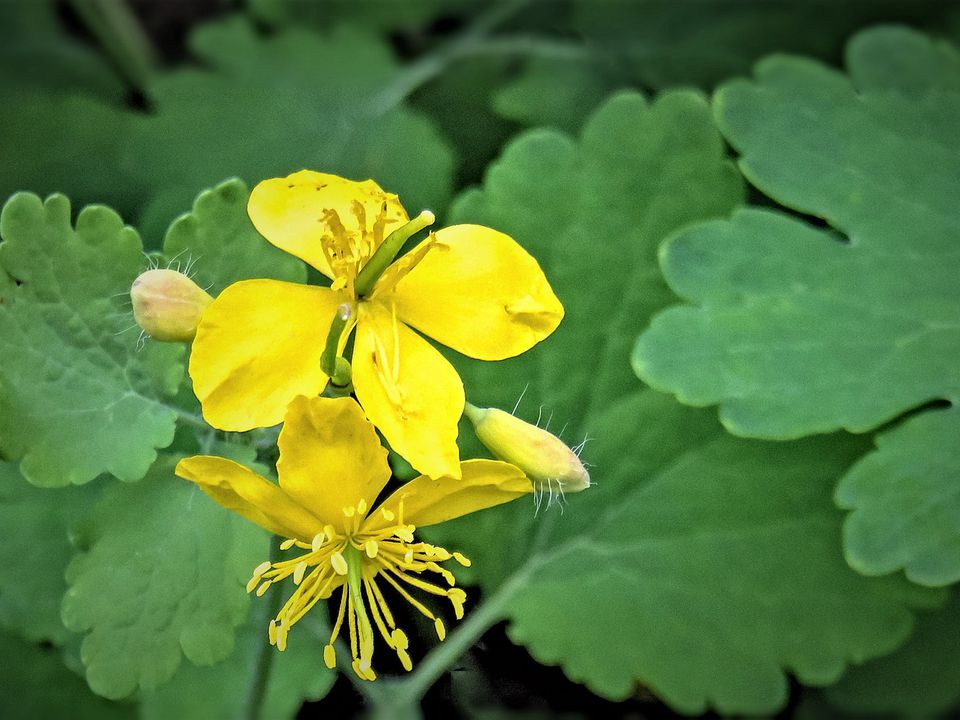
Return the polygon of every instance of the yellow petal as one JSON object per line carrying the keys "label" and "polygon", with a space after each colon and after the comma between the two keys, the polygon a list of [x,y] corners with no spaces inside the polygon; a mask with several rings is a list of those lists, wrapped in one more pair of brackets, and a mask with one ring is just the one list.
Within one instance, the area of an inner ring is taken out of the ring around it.
{"label": "yellow petal", "polygon": [[[400,319],[443,344],[471,357],[486,360],[498,360],[517,355],[527,350],[554,331],[563,317],[564,311],[536,260],[509,236],[486,227],[474,225],[456,225],[438,231],[421,245],[434,244],[419,262],[401,278],[392,277],[392,273],[403,273],[402,263],[384,273],[381,279],[385,292],[382,296],[386,302],[394,301]],[[373,297],[378,297],[375,287]]]}
{"label": "yellow petal", "polygon": [[[408,217],[397,196],[383,191],[373,180],[356,182],[333,175],[303,170],[285,177],[266,180],[258,184],[251,193],[248,203],[248,213],[257,230],[270,242],[281,249],[302,259],[327,276],[334,277],[322,245],[334,234],[334,227],[324,211],[333,210],[348,234],[356,239],[365,236],[373,238],[373,250],[395,228],[407,222]],[[378,231],[377,221],[382,211],[385,215],[384,222]],[[362,206],[362,219],[355,208],[355,202]]]}
{"label": "yellow petal", "polygon": [[289,406],[278,442],[280,455],[277,467],[281,488],[325,523],[341,527],[345,518],[343,508],[365,504],[364,511],[371,506],[391,476],[386,453],[374,429],[355,400],[351,398],[297,397]]}
{"label": "yellow petal", "polygon": [[298,395],[318,395],[329,380],[320,368],[320,360],[331,321],[344,296],[328,289],[271,280],[251,280],[236,283],[228,287],[204,312],[194,341],[189,367],[195,393],[201,402],[204,416],[210,424],[222,430],[244,431],[257,427],[268,427],[280,423],[290,400]]}
{"label": "yellow petal", "polygon": [[367,415],[386,438],[392,448],[418,470],[433,477],[448,475],[459,476],[459,457],[456,441],[459,420],[465,401],[462,383],[455,370],[436,349],[396,319],[387,308],[376,302],[360,303],[353,361],[353,381],[356,394]]}
{"label": "yellow petal", "polygon": [[401,499],[403,503],[403,521],[421,527],[436,524],[480,510],[508,502],[533,491],[532,483],[518,468],[507,463],[491,460],[479,459],[465,461],[461,464],[462,474],[460,479],[445,477],[437,479],[421,476],[404,485],[387,498],[362,527],[365,532],[387,527],[393,523],[386,520],[380,508],[385,509],[399,516]]}
{"label": "yellow petal", "polygon": [[212,456],[195,456],[180,460],[175,471],[178,476],[195,483],[209,496],[223,506],[247,518],[272,533],[290,538],[298,538],[306,542],[322,528],[322,522],[299,504],[279,487],[242,465],[224,458]]}

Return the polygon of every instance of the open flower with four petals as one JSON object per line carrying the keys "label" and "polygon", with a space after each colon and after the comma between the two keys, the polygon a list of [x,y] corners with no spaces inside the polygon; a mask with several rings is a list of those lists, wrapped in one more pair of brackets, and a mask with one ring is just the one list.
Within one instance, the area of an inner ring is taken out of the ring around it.
{"label": "open flower with four petals", "polygon": [[512,464],[489,460],[469,460],[459,464],[460,478],[421,476],[405,484],[378,504],[378,499],[391,477],[386,451],[360,407],[352,398],[297,397],[288,406],[279,440],[278,485],[242,465],[218,456],[197,456],[184,459],[177,466],[176,474],[197,484],[211,498],[286,540],[279,547],[293,556],[274,562],[266,561],[255,569],[247,589],[261,595],[272,585],[290,579],[295,588],[268,628],[271,643],[284,650],[289,630],[317,603],[339,593],[330,640],[323,653],[328,666],[334,667],[337,658],[333,644],[342,630],[349,638],[354,670],[364,680],[376,678],[371,666],[376,634],[395,652],[406,669],[411,667],[406,633],[399,628],[386,600],[391,596],[405,600],[433,622],[441,641],[446,632],[442,620],[416,594],[443,598],[450,602],[457,618],[462,617],[466,594],[455,586],[455,577],[442,564],[450,560],[469,565],[463,555],[414,539],[415,527],[431,525],[512,500],[534,490],[530,480]]}
{"label": "open flower with four petals", "polygon": [[207,422],[223,430],[240,431],[279,424],[292,398],[321,394],[330,378],[320,363],[334,317],[346,307],[347,322],[337,342],[342,351],[353,329],[352,376],[354,391],[365,412],[395,450],[421,472],[435,478],[461,476],[455,436],[465,400],[462,383],[452,365],[416,331],[475,359],[499,360],[522,353],[550,334],[558,325],[564,313],[536,260],[507,235],[479,225],[456,225],[438,230],[393,262],[397,248],[377,254],[433,221],[427,212],[411,221],[396,195],[386,193],[373,181],[356,182],[311,171],[260,182],[251,194],[247,210],[256,228],[272,244],[304,260],[333,281],[329,288],[268,280],[241,281],[228,287],[204,312],[193,347],[189,370]]}

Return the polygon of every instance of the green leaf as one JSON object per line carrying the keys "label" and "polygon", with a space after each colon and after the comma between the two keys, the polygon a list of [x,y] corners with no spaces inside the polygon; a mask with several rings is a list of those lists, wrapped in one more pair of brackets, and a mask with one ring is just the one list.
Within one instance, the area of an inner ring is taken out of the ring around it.
{"label": "green leaf", "polygon": [[13,463],[0,463],[0,525],[4,530],[4,540],[0,545],[0,627],[31,641],[49,641],[60,645],[70,637],[60,618],[60,604],[67,587],[64,574],[74,549],[70,539],[72,526],[89,508],[99,495],[99,488],[92,484],[82,488],[40,489],[31,486],[19,473]]}
{"label": "green leaf", "polygon": [[194,486],[171,474],[177,458],[162,457],[143,481],[134,485],[114,484],[108,489],[90,521],[89,549],[71,562],[66,575],[70,588],[63,600],[63,620],[71,631],[87,633],[80,651],[91,689],[109,698],[125,698],[137,689],[152,690],[168,682],[181,664],[181,653],[195,664],[208,665],[228,657],[234,648],[234,628],[245,620],[249,603],[243,588],[252,568],[267,555],[266,535],[252,523],[221,508]]}
{"label": "green leaf", "polygon": [[471,578],[483,585],[485,598],[509,618],[508,633],[542,662],[561,664],[568,675],[609,699],[624,699],[641,682],[679,711],[691,713],[710,707],[729,713],[774,712],[785,703],[788,670],[812,685],[837,680],[847,664],[890,652],[906,639],[912,624],[911,607],[934,604],[940,597],[896,578],[866,579],[846,566],[839,548],[841,514],[831,503],[832,483],[866,447],[865,440],[841,435],[803,443],[769,444],[729,438],[709,411],[689,409],[638,384],[628,368],[632,333],[672,299],[657,270],[656,251],[663,238],[694,221],[731,212],[743,196],[739,179],[728,163],[704,101],[694,93],[669,93],[650,106],[633,93],[610,99],[590,120],[579,143],[553,131],[530,131],[513,143],[489,171],[482,189],[468,192],[455,206],[454,221],[484,223],[513,235],[538,258],[568,314],[556,333],[521,358],[498,364],[457,362],[472,402],[509,408],[529,382],[519,413],[534,420],[542,403],[542,426],[552,412],[554,430],[570,420],[569,438],[593,437],[584,450],[596,487],[565,499],[564,511],[535,509],[522,501],[440,525],[429,534],[449,549],[462,549],[474,562]]}
{"label": "green leaf", "polygon": [[250,183],[308,167],[358,179],[373,177],[385,188],[399,194],[408,208],[443,207],[449,195],[453,161],[450,150],[428,119],[391,100],[382,105],[379,98],[389,93],[400,74],[385,44],[362,31],[338,28],[323,36],[303,29],[289,29],[270,36],[259,35],[247,20],[239,16],[198,28],[189,39],[192,52],[204,63],[205,69],[184,69],[157,77],[149,92],[155,112],[136,120],[127,148],[131,167],[153,197],[139,222],[146,238],[158,237],[173,217],[188,206],[198,188],[209,187],[234,174]]}
{"label": "green leaf", "polygon": [[615,58],[619,67],[629,73],[644,87],[660,88],[687,85],[709,88],[734,76],[747,73],[755,61],[772,52],[786,52],[809,55],[831,61],[841,54],[844,43],[851,33],[871,24],[881,22],[906,22],[940,28],[950,7],[938,0],[918,0],[914,2],[848,3],[810,2],[773,2],[734,0],[699,0],[695,3],[648,0],[627,3],[616,0],[576,0],[573,23],[595,51]]}
{"label": "green leaf", "polygon": [[852,567],[864,574],[879,575],[904,569],[908,578],[915,582],[928,585],[946,585],[960,579],[960,526],[957,521],[960,511],[960,459],[956,452],[956,440],[960,435],[960,410],[955,408],[924,413],[877,437],[877,450],[867,455],[844,476],[836,490],[836,502],[842,508],[851,510],[844,527],[845,556]]}
{"label": "green leaf", "polygon": [[[236,649],[224,662],[210,667],[182,666],[170,683],[153,692],[141,696],[141,720],[167,720],[172,717],[187,720],[230,720],[244,716],[254,678],[256,659],[261,652],[274,654],[269,660],[269,678],[259,717],[279,720],[295,717],[304,700],[315,701],[325,696],[336,680],[336,673],[326,668],[323,659],[323,648],[330,631],[318,618],[324,613],[315,611],[304,618],[290,634],[287,649],[281,653],[268,644],[265,619],[252,617],[238,632]],[[256,600],[266,606],[267,598]],[[254,611],[250,616],[265,615]]]}
{"label": "green leaf", "polygon": [[[638,680],[683,713],[699,713],[711,706],[724,713],[757,713],[777,710],[787,700],[786,668],[810,685],[827,685],[838,679],[847,663],[888,653],[905,640],[913,624],[909,606],[928,604],[937,598],[897,578],[866,579],[848,569],[839,550],[841,516],[829,499],[834,478],[861,449],[863,443],[843,436],[786,444],[766,444],[735,439],[716,430],[691,446],[674,445],[669,415],[636,433],[657,440],[679,452],[646,483],[619,485],[608,477],[599,489],[608,498],[602,515],[575,505],[569,512],[591,513],[589,527],[534,560],[530,574],[509,605],[511,638],[527,645],[540,662],[562,662],[567,674],[610,698],[628,698]],[[597,464],[632,463],[636,456],[628,445],[599,456]],[[610,424],[630,422],[629,414],[617,413],[609,417]],[[641,406],[650,401],[642,395],[636,400]]]}
{"label": "green leaf", "polygon": [[0,269],[17,282],[0,297],[0,450],[10,459],[21,459],[21,471],[31,483],[42,486],[80,485],[107,471],[126,482],[142,478],[157,455],[155,449],[167,446],[173,439],[176,412],[165,405],[165,397],[174,393],[183,378],[182,347],[151,343],[138,350],[132,317],[124,299],[135,276],[145,265],[139,236],[107,207],[91,206],[81,211],[73,228],[69,200],[57,194],[42,202],[36,195],[22,193],[7,202],[0,217]]}
{"label": "green leaf", "polygon": [[949,605],[935,612],[919,614],[915,633],[907,644],[894,654],[850,669],[838,683],[826,691],[827,697],[833,705],[847,711],[873,717],[884,714],[915,718],[942,716],[960,703],[960,602],[955,595]]}
{"label": "green leaf", "polygon": [[663,93],[652,106],[639,93],[616,94],[593,115],[578,142],[556,131],[536,130],[525,133],[507,147],[502,158],[488,170],[483,191],[469,191],[454,204],[451,222],[480,222],[512,235],[537,258],[567,311],[559,330],[529,353],[505,363],[459,362],[471,403],[511,408],[528,383],[528,396],[555,414],[555,428],[569,421],[574,434],[590,429],[586,420],[592,411],[637,385],[627,363],[632,333],[672,298],[656,267],[657,246],[667,234],[693,221],[726,214],[741,201],[743,190],[739,176],[725,157],[723,145],[703,97],[693,92]]}
{"label": "green leaf", "polygon": [[516,79],[499,90],[493,97],[493,109],[502,116],[530,126],[548,126],[572,133],[579,130],[586,119],[608,94],[620,86],[630,84],[619,80],[615,73],[607,72],[588,56],[581,59],[549,58],[532,58]]}
{"label": "green leaf", "polygon": [[246,279],[267,278],[304,283],[307,277],[304,263],[267,242],[254,228],[247,214],[248,189],[242,180],[232,179],[204,192],[197,197],[191,212],[180,217],[171,225],[164,240],[163,251],[168,260],[190,269],[190,274],[194,281],[215,296],[231,283]]}
{"label": "green leaf", "polygon": [[[665,246],[661,263],[670,286],[690,304],[667,309],[638,340],[633,360],[638,374],[656,388],[673,392],[681,401],[695,405],[719,404],[722,423],[736,434],[782,439],[843,428],[866,432],[932,399],[960,400],[960,374],[953,359],[960,350],[959,294],[954,276],[955,239],[960,231],[956,190],[960,169],[956,128],[960,118],[960,56],[955,49],[904,29],[884,28],[863,33],[850,44],[850,79],[816,63],[776,57],[758,65],[756,81],[734,81],[718,93],[716,113],[730,140],[742,154],[741,165],[754,185],[791,208],[824,217],[835,230],[822,230],[783,212],[753,209],[682,232]],[[960,531],[949,510],[957,505],[957,464],[937,442],[947,442],[955,415],[939,413],[935,418],[914,417],[880,443],[882,448],[843,482],[839,502],[857,512],[849,519],[845,536],[848,558],[855,568],[873,575],[906,567],[909,577],[926,584],[946,584],[960,579]]]}
{"label": "green leaf", "polygon": [[[633,363],[642,379],[692,405],[719,404],[724,425],[738,434],[782,439],[839,428],[865,431],[935,397],[953,398],[960,389],[960,375],[951,358],[960,348],[960,321],[955,310],[959,297],[949,261],[960,225],[955,189],[960,167],[955,129],[960,116],[960,95],[948,88],[932,88],[919,99],[896,92],[903,78],[894,76],[884,90],[871,70],[869,89],[859,92],[860,60],[881,49],[897,54],[905,37],[917,39],[906,30],[880,30],[861,35],[851,56],[852,81],[814,62],[778,57],[758,65],[756,82],[736,81],[721,89],[715,106],[723,129],[742,154],[743,171],[760,189],[792,208],[822,216],[852,242],[780,212],[752,210],[683,233],[664,248],[662,267],[673,290],[695,305],[672,308],[659,317],[637,345]],[[926,52],[947,61],[956,51],[926,42]]]}
{"label": "green leaf", "polygon": [[113,703],[92,694],[81,679],[67,669],[57,648],[37,646],[9,636],[0,635],[0,656],[6,659],[0,679],[0,715],[6,720],[37,720],[41,718],[69,718],[79,720],[122,720],[136,717],[134,706]]}

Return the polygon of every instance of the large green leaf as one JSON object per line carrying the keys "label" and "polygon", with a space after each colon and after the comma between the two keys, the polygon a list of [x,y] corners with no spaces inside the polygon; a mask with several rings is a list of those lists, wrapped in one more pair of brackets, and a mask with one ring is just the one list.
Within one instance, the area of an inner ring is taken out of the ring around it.
{"label": "large green leaf", "polygon": [[31,486],[19,473],[13,463],[0,463],[0,525],[3,529],[3,541],[0,545],[0,628],[33,641],[47,640],[57,644],[65,642],[69,635],[60,618],[60,604],[67,587],[64,574],[73,551],[70,535],[72,527],[99,495],[99,488],[92,484],[82,488],[40,489]]}
{"label": "large green leaf", "polygon": [[36,485],[53,486],[84,483],[106,471],[125,481],[142,478],[157,455],[155,449],[168,445],[173,439],[176,412],[165,405],[166,397],[175,392],[183,376],[182,347],[151,344],[138,349],[132,317],[122,299],[145,262],[139,236],[112,211],[99,205],[85,208],[72,226],[70,202],[57,194],[42,202],[36,195],[17,194],[4,206],[0,222],[0,270],[14,280],[0,294],[0,450],[10,459],[19,459],[24,476]]}
{"label": "large green leaf", "polygon": [[306,167],[340,174],[357,179],[373,177],[385,188],[396,193],[415,211],[423,207],[443,207],[449,194],[453,161],[450,150],[429,121],[401,104],[379,99],[388,96],[400,72],[383,42],[358,30],[338,28],[324,35],[300,29],[289,29],[270,36],[259,35],[247,19],[237,16],[196,30],[189,41],[193,53],[206,64],[204,69],[184,69],[157,77],[149,92],[153,102],[151,114],[137,119],[127,145],[128,165],[153,195],[139,223],[146,238],[157,238],[176,214],[187,208],[197,188],[208,187],[234,174],[251,183]]}
{"label": "large green leaf", "polygon": [[180,217],[170,226],[164,241],[163,251],[168,260],[185,270],[189,267],[191,278],[214,296],[231,283],[250,278],[268,278],[303,283],[307,278],[305,266],[299,259],[280,250],[265,240],[253,227],[246,210],[249,193],[243,181],[234,178],[200,194],[194,203],[193,211]]}
{"label": "large green leaf", "polygon": [[[955,281],[956,238],[960,232],[960,145],[956,131],[960,116],[960,58],[954,49],[903,29],[887,28],[863,33],[852,42],[848,56],[850,79],[814,62],[776,57],[758,65],[756,81],[735,81],[721,90],[715,106],[722,128],[742,155],[741,166],[754,185],[789,207],[825,218],[837,231],[822,230],[783,212],[753,209],[685,231],[665,246],[661,263],[671,287],[691,304],[671,308],[658,317],[637,344],[633,364],[643,379],[693,405],[719,404],[723,424],[738,434],[782,439],[840,428],[866,431],[930,400],[960,398],[960,374],[953,359],[960,350],[960,298]],[[926,523],[902,520],[904,513],[922,512],[957,493],[955,462],[940,453],[942,475],[915,485],[915,469],[938,460],[916,456],[931,445],[922,432],[950,433],[952,414],[912,419],[923,427],[903,430],[873,462],[888,467],[885,476],[859,477],[846,486],[843,503],[859,511],[847,529],[848,551],[855,566],[874,573],[908,566],[913,578],[937,585],[960,579],[960,564],[953,559],[960,544],[960,528],[949,511],[929,515]],[[896,494],[907,503],[896,510],[887,504]]]}
{"label": "large green leaf", "polygon": [[[786,669],[808,685],[827,685],[837,680],[847,664],[890,652],[906,639],[913,622],[908,608],[935,599],[897,578],[867,579],[848,569],[839,550],[841,515],[830,502],[833,480],[862,449],[862,443],[842,436],[788,444],[762,443],[731,438],[716,427],[693,443],[677,444],[673,424],[694,410],[661,407],[668,402],[646,390],[634,400],[639,409],[623,405],[607,414],[608,427],[633,427],[635,443],[594,450],[598,467],[628,466],[645,459],[635,449],[654,442],[673,451],[672,457],[652,477],[634,473],[623,482],[606,475],[587,508],[571,498],[568,514],[589,514],[585,528],[561,541],[549,540],[528,565],[529,575],[508,605],[511,638],[526,645],[540,662],[562,663],[567,674],[609,698],[628,698],[639,681],[683,713],[699,713],[712,706],[725,713],[759,713],[777,710],[787,699]],[[642,426],[633,420],[656,415],[658,419]]]}
{"label": "large green leaf", "polygon": [[122,720],[136,717],[135,706],[112,703],[91,693],[84,683],[64,665],[60,652],[54,648],[37,646],[10,636],[0,635],[0,654],[5,660],[0,678],[0,715],[6,720],[37,720],[43,718],[70,718],[78,720]]}
{"label": "large green leaf", "polygon": [[266,534],[252,523],[221,508],[194,486],[171,474],[176,458],[161,457],[146,478],[135,485],[111,485],[88,522],[89,548],[70,563],[66,576],[70,587],[64,599],[62,614],[66,626],[75,632],[87,633],[80,650],[89,684],[96,693],[112,698],[126,697],[137,689],[152,690],[169,681],[181,663],[181,653],[198,665],[209,665],[228,657],[234,648],[234,628],[245,620],[249,603],[243,588],[252,568],[267,555]]}
{"label": "large green leaf", "polygon": [[883,714],[912,718],[944,716],[949,711],[960,705],[960,602],[955,595],[950,604],[935,612],[919,614],[915,633],[908,643],[894,654],[850,669],[838,684],[826,690],[827,697],[835,706],[847,711],[873,717]]}
{"label": "large green leaf", "polygon": [[632,334],[671,299],[656,268],[657,247],[665,236],[699,219],[728,213],[741,199],[741,185],[728,163],[703,100],[693,93],[670,93],[649,107],[638,95],[619,95],[604,105],[588,123],[579,143],[555,132],[531,131],[513,143],[488,173],[482,189],[469,192],[455,207],[454,220],[485,223],[512,234],[538,258],[568,313],[557,333],[523,357],[494,365],[464,361],[457,364],[473,401],[509,408],[526,384],[528,388],[519,412],[535,420],[540,404],[557,429],[570,420],[569,438],[593,437],[583,453],[597,486],[566,499],[565,512],[534,510],[530,503],[518,502],[438,527],[430,535],[451,549],[463,549],[474,561],[471,575],[510,619],[509,634],[544,662],[561,664],[568,675],[608,698],[623,699],[641,682],[680,711],[695,712],[711,706],[726,712],[773,712],[785,702],[788,670],[810,684],[827,684],[838,678],[847,663],[890,652],[906,639],[912,624],[910,606],[934,603],[939,597],[896,579],[866,579],[849,570],[839,549],[841,513],[830,503],[833,481],[866,448],[866,441],[844,435],[807,443],[769,444],[727,438],[710,411],[690,409],[639,385],[628,370]]}
{"label": "large green leaf", "polygon": [[[270,653],[267,685],[258,717],[280,720],[294,717],[305,700],[318,701],[328,692],[336,677],[335,672],[327,669],[323,660],[323,649],[330,630],[319,619],[322,614],[317,609],[302,620],[290,634],[287,649],[282,653],[267,644],[265,613],[254,611],[246,624],[238,630],[237,644],[232,654],[224,662],[208,667],[182,666],[170,683],[153,692],[143,694],[141,698],[141,720],[230,720],[245,716],[251,701],[251,688],[255,681],[255,665],[260,653]],[[257,601],[266,607],[267,597]],[[279,592],[283,588],[274,588],[273,592]]]}
{"label": "large green leaf", "polygon": [[[861,65],[878,52],[903,53],[903,44],[947,62],[955,59],[956,50],[921,40],[910,31],[885,29],[862,34],[850,49],[851,80],[817,63],[778,57],[759,64],[756,81],[736,81],[723,88],[717,97],[717,115],[725,132],[742,155],[742,169],[759,188],[790,207],[823,216],[851,242],[780,212],[752,210],[690,230],[673,240],[664,250],[663,269],[673,289],[699,307],[682,306],[662,314],[639,343],[634,360],[642,378],[696,406],[720,402],[723,422],[737,433],[767,437],[789,437],[841,428],[862,432],[932,398],[953,396],[960,388],[960,374],[949,358],[960,346],[960,328],[952,263],[960,220],[956,202],[960,165],[955,128],[960,115],[960,96],[952,85],[914,86],[913,96],[899,91],[907,79],[897,71],[884,86],[872,66],[861,84]],[[960,66],[952,83],[960,83]]]}

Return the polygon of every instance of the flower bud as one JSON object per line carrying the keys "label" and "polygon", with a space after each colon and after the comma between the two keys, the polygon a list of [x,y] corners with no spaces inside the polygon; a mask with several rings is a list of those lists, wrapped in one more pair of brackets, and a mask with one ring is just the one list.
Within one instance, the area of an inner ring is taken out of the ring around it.
{"label": "flower bud", "polygon": [[162,342],[189,342],[193,340],[202,314],[213,298],[184,274],[170,269],[153,269],[140,274],[133,283],[130,292],[135,322],[151,337]]}
{"label": "flower bud", "polygon": [[468,403],[465,407],[465,413],[472,423],[481,442],[499,459],[513,464],[525,473],[538,488],[548,487],[556,482],[564,493],[582,491],[590,486],[589,474],[577,454],[556,436],[543,429],[521,420],[509,413],[495,408],[478,408]]}

